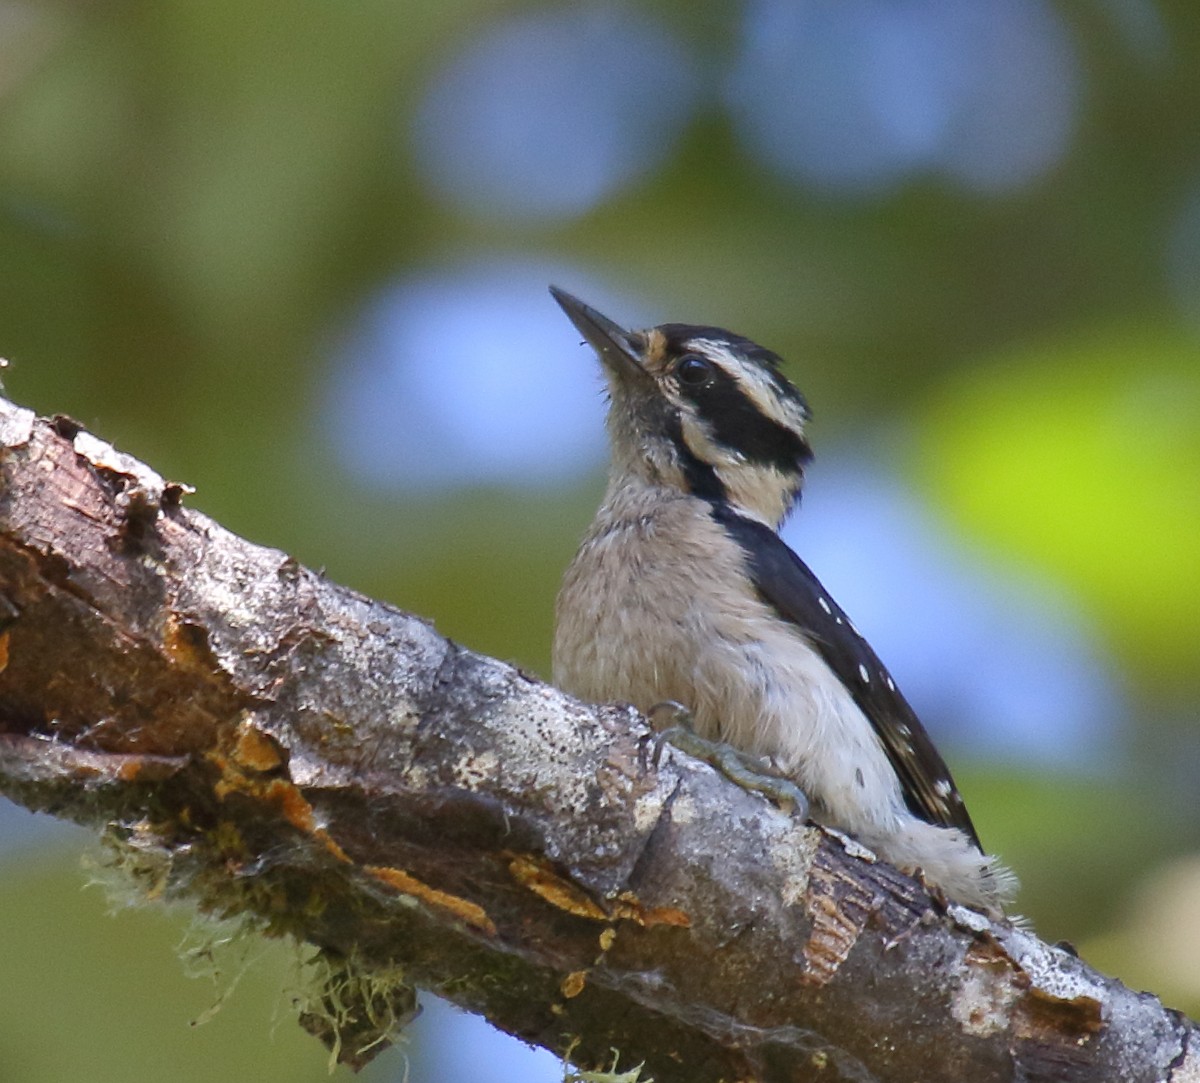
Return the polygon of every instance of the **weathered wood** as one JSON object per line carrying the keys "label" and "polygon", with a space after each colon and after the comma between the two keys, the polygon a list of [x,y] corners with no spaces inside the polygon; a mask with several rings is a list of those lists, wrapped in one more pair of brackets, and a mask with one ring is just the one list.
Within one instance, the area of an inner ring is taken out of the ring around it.
{"label": "weathered wood", "polygon": [[922,886],[836,836],[797,821],[674,750],[649,764],[647,725],[630,708],[586,706],[510,667],[442,639],[428,623],[330,583],[279,552],[250,544],[181,504],[184,491],[63,419],[42,420],[0,399],[0,792],[23,804],[104,828],[121,862],[155,896],[188,899],[209,914],[255,916],[263,932],[315,944],[341,987],[301,1021],[353,1064],[364,1063],[381,1045],[369,1046],[410,1009],[408,981],[481,1013],[511,1033],[594,1066],[610,1062],[612,1049],[662,1083],[672,1080],[1197,1080],[1194,1025],[1023,931],[933,899]]}

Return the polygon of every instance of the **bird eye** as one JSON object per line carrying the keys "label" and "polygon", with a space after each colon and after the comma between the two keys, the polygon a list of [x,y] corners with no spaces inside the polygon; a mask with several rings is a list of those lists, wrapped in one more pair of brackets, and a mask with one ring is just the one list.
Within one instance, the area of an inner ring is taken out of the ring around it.
{"label": "bird eye", "polygon": [[709,380],[712,374],[712,363],[703,358],[695,355],[689,355],[682,358],[676,366],[676,373],[681,383],[693,387],[702,385]]}

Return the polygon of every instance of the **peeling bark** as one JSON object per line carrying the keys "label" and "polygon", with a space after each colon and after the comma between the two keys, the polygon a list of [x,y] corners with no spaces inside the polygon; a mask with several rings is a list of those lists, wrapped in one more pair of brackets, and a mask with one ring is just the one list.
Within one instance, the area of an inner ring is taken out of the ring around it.
{"label": "peeling bark", "polygon": [[650,765],[646,724],[631,708],[586,706],[511,667],[444,640],[424,621],[330,583],[277,551],[252,545],[180,504],[186,492],[62,418],[45,421],[0,399],[0,792],[25,805],[101,827],[148,895],[185,899],[209,914],[253,916],[262,932],[314,944],[335,977],[337,1001],[300,1019],[351,1064],[363,1064],[412,1003],[397,975],[484,1015],[509,1032],[595,1067],[610,1061],[610,1048],[657,1080],[1176,1080],[1200,1080],[1194,1024],[1026,932],[932,897],[925,887],[834,834],[795,820],[674,749]]}

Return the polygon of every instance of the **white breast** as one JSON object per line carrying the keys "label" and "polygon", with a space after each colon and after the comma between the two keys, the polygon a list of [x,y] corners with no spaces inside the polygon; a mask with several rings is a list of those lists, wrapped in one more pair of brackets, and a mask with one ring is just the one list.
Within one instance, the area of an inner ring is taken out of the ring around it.
{"label": "white breast", "polygon": [[849,693],[803,636],[759,599],[747,580],[742,552],[711,517],[704,501],[647,490],[623,490],[616,501],[605,505],[566,576],[558,599],[554,659],[555,682],[575,695],[594,701],[629,701],[643,711],[669,699],[689,707],[699,732],[772,759],[801,785],[823,820],[856,834],[895,827],[907,814],[898,782],[875,732]]}
{"label": "white breast", "polygon": [[628,701],[644,712],[663,701],[676,700],[690,709],[700,735],[722,739],[743,750],[769,757],[806,792],[815,818],[851,833],[885,859],[907,870],[919,869],[952,897],[996,914],[1016,886],[1012,876],[957,829],[932,825],[912,814],[904,802],[900,783],[870,722],[800,630],[786,622],[759,598],[748,580],[742,552],[711,517],[706,503],[684,494],[627,485],[611,490],[566,576],[558,598],[553,677],[561,687],[587,701]]}

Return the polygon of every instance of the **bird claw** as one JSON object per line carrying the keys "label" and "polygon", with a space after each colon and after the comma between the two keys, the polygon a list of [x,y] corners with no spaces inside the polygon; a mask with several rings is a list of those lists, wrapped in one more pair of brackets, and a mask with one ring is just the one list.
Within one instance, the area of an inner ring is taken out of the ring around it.
{"label": "bird claw", "polygon": [[654,705],[647,712],[646,716],[655,732],[650,759],[650,763],[656,770],[660,764],[664,747],[669,743],[686,750],[683,743],[689,734],[698,741],[702,740],[695,732],[693,719],[690,711],[687,707],[675,700],[667,700]]}
{"label": "bird claw", "polygon": [[[691,712],[677,701],[666,701],[652,707],[646,714],[656,732],[651,762],[656,769],[659,765],[665,745],[669,744],[694,757],[707,763],[743,790],[760,793],[787,814],[807,818],[809,807],[807,796],[796,783],[773,772],[760,758],[743,752],[725,742],[706,739],[695,732]],[[669,724],[662,724],[664,715],[668,716]]]}

